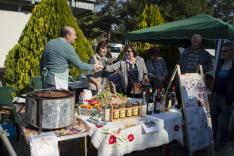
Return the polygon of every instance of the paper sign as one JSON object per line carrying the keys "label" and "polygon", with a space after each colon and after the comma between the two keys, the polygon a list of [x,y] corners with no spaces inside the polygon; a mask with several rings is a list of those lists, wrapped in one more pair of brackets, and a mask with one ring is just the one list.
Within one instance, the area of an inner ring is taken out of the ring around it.
{"label": "paper sign", "polygon": [[39,135],[30,137],[30,144],[31,156],[59,156],[58,145],[58,140],[56,134],[52,132],[47,132],[49,133],[43,133]]}
{"label": "paper sign", "polygon": [[191,152],[201,149],[209,145],[213,144],[213,137],[211,119],[208,98],[206,88],[206,86],[203,78],[201,74],[195,73],[188,73],[190,74],[180,75],[180,85],[181,93],[183,104],[183,108],[185,119],[186,127],[188,135],[188,141],[189,147]]}
{"label": "paper sign", "polygon": [[155,121],[151,120],[147,119],[149,120],[147,120],[142,123],[141,124],[145,132],[145,133],[156,132],[156,131],[159,132],[159,127]]}

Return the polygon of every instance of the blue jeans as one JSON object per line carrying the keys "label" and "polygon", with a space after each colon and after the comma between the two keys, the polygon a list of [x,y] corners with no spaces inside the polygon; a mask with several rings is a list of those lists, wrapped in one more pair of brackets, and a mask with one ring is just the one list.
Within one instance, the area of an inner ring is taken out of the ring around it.
{"label": "blue jeans", "polygon": [[229,135],[228,126],[232,110],[231,106],[227,105],[226,102],[226,98],[222,95],[214,94],[213,97],[213,103],[211,107],[211,113],[213,128],[213,132],[215,141],[219,142],[224,143],[228,142],[230,139],[229,140]]}

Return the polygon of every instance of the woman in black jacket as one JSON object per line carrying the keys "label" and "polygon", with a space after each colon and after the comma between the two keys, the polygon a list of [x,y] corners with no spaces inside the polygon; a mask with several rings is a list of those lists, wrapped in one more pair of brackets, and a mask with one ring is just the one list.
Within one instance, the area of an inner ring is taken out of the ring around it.
{"label": "woman in black jacket", "polygon": [[226,43],[228,44],[224,44],[222,48],[220,65],[218,67],[214,84],[213,95],[213,103],[211,111],[214,136],[216,142],[220,145],[225,145],[229,140],[229,135],[228,126],[230,119],[231,113],[234,106],[234,44],[230,43]]}

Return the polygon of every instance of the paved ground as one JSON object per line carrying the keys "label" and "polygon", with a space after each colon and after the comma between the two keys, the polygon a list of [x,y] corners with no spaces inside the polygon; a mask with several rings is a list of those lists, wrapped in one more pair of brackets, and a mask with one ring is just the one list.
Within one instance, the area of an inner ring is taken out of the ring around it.
{"label": "paved ground", "polygon": [[[168,148],[165,148],[165,146],[163,146],[152,148],[146,149],[142,151],[136,151],[129,154],[124,155],[127,156],[143,156],[141,155],[148,156],[156,156],[154,155],[161,156],[187,156],[189,155],[187,149],[187,147],[182,147],[179,143],[175,142],[173,142],[168,145]],[[83,150],[83,140],[81,139],[73,139],[75,140],[66,141],[59,144],[60,156],[82,156],[84,155]],[[234,141],[227,144],[226,147],[221,150],[215,151],[215,156],[234,156]],[[13,142],[13,145],[17,152],[17,156],[30,156],[29,153],[29,146],[24,144],[24,142],[20,144],[19,142]],[[88,152],[88,156],[97,156],[97,150],[91,145],[93,144],[89,144]],[[202,150],[200,151],[196,152],[192,155],[194,156],[208,156],[212,154],[207,151],[208,150]],[[0,153],[0,156],[9,156],[6,154]]]}

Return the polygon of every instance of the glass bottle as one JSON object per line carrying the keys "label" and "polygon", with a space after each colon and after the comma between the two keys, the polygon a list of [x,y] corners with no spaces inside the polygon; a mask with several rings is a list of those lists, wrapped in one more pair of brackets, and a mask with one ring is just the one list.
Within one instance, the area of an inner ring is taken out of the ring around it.
{"label": "glass bottle", "polygon": [[142,98],[141,111],[141,116],[146,116],[147,108],[146,96],[146,92],[144,90],[142,94]]}
{"label": "glass bottle", "polygon": [[153,92],[152,87],[150,87],[148,92],[147,99],[147,109],[146,113],[147,115],[151,115],[152,113],[153,107],[154,107]]}
{"label": "glass bottle", "polygon": [[156,103],[156,106],[155,113],[160,113],[161,97],[160,89],[158,89],[157,92],[156,101],[155,99]]}
{"label": "glass bottle", "polygon": [[104,121],[108,122],[109,120],[110,122],[110,105],[106,105],[104,108]]}
{"label": "glass bottle", "polygon": [[161,99],[160,112],[164,112],[165,111],[166,103],[166,99],[165,90],[166,89],[162,88],[161,95]]}
{"label": "glass bottle", "polygon": [[154,103],[154,114],[156,111],[156,105],[157,107],[156,99],[157,95],[157,91],[156,88],[153,95]]}
{"label": "glass bottle", "polygon": [[168,111],[172,105],[171,95],[171,91],[168,91],[166,94],[166,104],[165,111]]}
{"label": "glass bottle", "polygon": [[171,93],[172,107],[176,107],[178,104],[178,100],[177,100],[175,87],[173,87]]}

